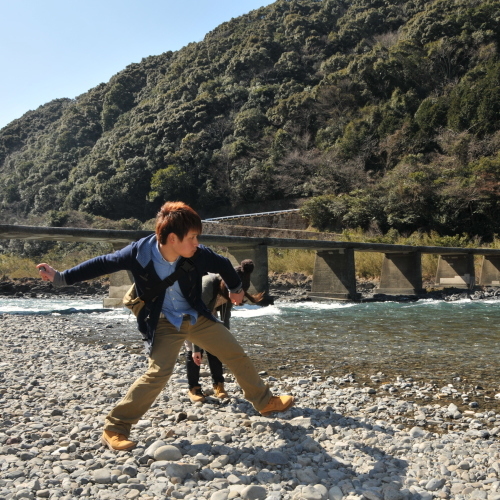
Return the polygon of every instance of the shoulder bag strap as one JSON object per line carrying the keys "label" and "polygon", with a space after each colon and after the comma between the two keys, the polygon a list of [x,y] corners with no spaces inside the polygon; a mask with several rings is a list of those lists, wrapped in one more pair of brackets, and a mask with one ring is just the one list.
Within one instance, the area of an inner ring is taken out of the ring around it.
{"label": "shoulder bag strap", "polygon": [[158,284],[145,292],[140,298],[143,302],[149,302],[155,298],[162,292],[172,285],[185,273],[187,273],[194,269],[194,263],[189,259],[185,259],[185,261],[170,275]]}

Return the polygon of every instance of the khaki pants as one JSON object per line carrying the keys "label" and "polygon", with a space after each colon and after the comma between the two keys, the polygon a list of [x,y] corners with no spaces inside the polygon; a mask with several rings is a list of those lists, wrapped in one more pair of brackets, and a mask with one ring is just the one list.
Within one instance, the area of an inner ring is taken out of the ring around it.
{"label": "khaki pants", "polygon": [[259,376],[253,364],[236,340],[223,324],[214,322],[201,315],[195,325],[191,325],[189,320],[182,322],[180,332],[165,319],[160,319],[156,328],[155,338],[147,372],[136,380],[130,388],[125,396],[111,412],[107,415],[104,428],[128,436],[132,425],[137,423],[148,410],[167,383],[173,371],[180,350],[185,340],[190,341],[218,357],[230,369],[244,393],[245,398],[253,404],[257,411],[262,410],[267,404],[272,395],[269,388]]}

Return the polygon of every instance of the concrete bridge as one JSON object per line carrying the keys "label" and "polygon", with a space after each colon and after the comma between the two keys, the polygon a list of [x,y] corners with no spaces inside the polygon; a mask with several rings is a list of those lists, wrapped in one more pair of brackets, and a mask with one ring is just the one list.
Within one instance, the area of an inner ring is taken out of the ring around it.
{"label": "concrete bridge", "polygon": [[229,225],[239,225],[247,227],[262,227],[278,229],[305,230],[309,225],[308,220],[300,215],[300,209],[289,209],[285,210],[226,216],[206,219],[203,222],[219,223]]}
{"label": "concrete bridge", "polygon": [[[316,251],[312,288],[309,297],[316,299],[357,300],[354,252],[378,252],[384,255],[378,292],[391,295],[414,295],[422,291],[421,254],[438,254],[439,258],[435,282],[437,287],[451,287],[471,289],[476,285],[474,255],[482,255],[482,264],[478,284],[482,286],[500,286],[500,249],[438,247],[349,242],[322,239],[300,239],[296,237],[274,237],[271,229],[267,228],[268,233],[264,233],[263,228],[255,229],[263,236],[257,237],[222,234],[202,234],[199,241],[208,246],[221,246],[227,248],[231,260],[235,265],[245,258],[252,258],[256,265],[252,278],[251,294],[257,291],[268,291],[268,248],[303,249]],[[116,250],[135,240],[151,234],[151,231],[109,230],[0,225],[0,239],[32,239],[92,242],[109,241]],[[104,304],[108,307],[121,305],[121,299],[131,283],[131,278],[126,271],[112,274],[109,297]],[[212,232],[216,229],[208,222],[203,225]],[[308,233],[310,238],[318,238],[319,233]]]}

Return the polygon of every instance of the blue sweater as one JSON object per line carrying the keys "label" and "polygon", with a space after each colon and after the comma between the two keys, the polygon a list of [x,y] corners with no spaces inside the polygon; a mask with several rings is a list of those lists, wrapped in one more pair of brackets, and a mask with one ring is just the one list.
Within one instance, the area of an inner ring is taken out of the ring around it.
{"label": "blue sweater", "polygon": [[[130,244],[124,248],[113,253],[99,256],[84,262],[62,273],[63,278],[68,286],[77,282],[96,278],[103,275],[124,270],[132,272],[138,296],[161,281],[154,268],[152,257],[152,249],[156,242],[156,236],[152,235]],[[178,282],[181,290],[186,300],[199,314],[213,321],[217,321],[202,300],[202,276],[208,273],[217,273],[221,275],[230,290],[236,290],[241,287],[241,281],[229,259],[218,254],[203,245],[199,245],[197,252],[191,259],[195,266],[194,270],[182,275]],[[148,355],[151,350],[165,294],[165,290],[155,299],[145,304],[137,318],[138,328],[148,345]],[[183,264],[185,259],[181,258],[178,262],[176,268]]]}

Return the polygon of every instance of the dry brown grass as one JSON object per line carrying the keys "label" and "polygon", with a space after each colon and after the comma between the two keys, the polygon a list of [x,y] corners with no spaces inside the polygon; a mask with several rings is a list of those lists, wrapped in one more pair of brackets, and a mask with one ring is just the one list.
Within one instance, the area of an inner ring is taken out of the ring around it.
{"label": "dry brown grass", "polygon": [[287,249],[270,248],[268,254],[268,264],[270,272],[281,273],[302,273],[306,275],[312,275],[314,270],[315,252],[309,250]]}
{"label": "dry brown grass", "polygon": [[103,244],[98,245],[89,246],[69,251],[65,254],[64,246],[55,248],[39,258],[33,258],[21,257],[14,254],[0,254],[0,275],[3,279],[30,278],[38,278],[39,274],[35,265],[45,262],[62,271],[103,253],[112,251],[111,245]]}
{"label": "dry brown grass", "polygon": [[21,257],[14,255],[0,255],[0,277],[3,279],[11,279],[27,277],[38,277],[38,273],[36,269],[36,264],[32,259]]}

